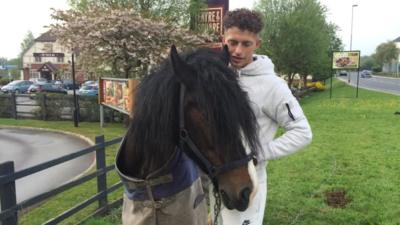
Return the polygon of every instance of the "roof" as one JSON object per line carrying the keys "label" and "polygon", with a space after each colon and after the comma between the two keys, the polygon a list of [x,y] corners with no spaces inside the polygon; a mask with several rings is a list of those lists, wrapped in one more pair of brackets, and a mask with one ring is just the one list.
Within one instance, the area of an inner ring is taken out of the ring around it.
{"label": "roof", "polygon": [[48,31],[42,34],[37,38],[34,40],[37,42],[55,42],[57,39],[55,35],[53,34],[52,34],[51,30]]}
{"label": "roof", "polygon": [[40,72],[45,71],[49,71],[53,72],[57,71],[57,69],[52,63],[48,62],[44,64],[37,70]]}
{"label": "roof", "polygon": [[393,41],[395,42],[400,42],[400,36]]}

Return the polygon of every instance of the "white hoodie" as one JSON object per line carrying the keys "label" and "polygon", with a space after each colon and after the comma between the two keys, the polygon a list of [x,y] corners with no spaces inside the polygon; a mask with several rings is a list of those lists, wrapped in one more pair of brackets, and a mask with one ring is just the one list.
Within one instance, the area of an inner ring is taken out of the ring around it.
{"label": "white hoodie", "polygon": [[[247,91],[253,107],[260,129],[259,135],[262,148],[262,153],[258,158],[261,165],[257,167],[265,169],[266,160],[276,159],[290,154],[309,144],[312,139],[312,133],[308,122],[298,102],[291,92],[286,82],[275,74],[274,70],[274,66],[272,62],[267,56],[259,55],[253,55],[254,61],[243,68],[237,71],[243,88]],[[275,138],[278,127],[282,127],[286,132],[279,137]]]}

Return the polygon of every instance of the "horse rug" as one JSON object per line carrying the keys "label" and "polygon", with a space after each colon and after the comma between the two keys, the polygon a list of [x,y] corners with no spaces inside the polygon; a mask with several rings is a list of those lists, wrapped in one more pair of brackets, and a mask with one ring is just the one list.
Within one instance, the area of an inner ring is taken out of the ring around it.
{"label": "horse rug", "polygon": [[[118,150],[116,161],[116,168],[124,185],[125,189],[123,200],[122,219],[123,225],[207,225],[207,217],[208,215],[207,206],[200,176],[200,172],[195,164],[184,152],[177,148],[166,164],[161,168],[147,176],[145,180],[128,176],[121,171],[119,164],[120,159]],[[123,140],[120,149],[124,146],[125,141]]]}

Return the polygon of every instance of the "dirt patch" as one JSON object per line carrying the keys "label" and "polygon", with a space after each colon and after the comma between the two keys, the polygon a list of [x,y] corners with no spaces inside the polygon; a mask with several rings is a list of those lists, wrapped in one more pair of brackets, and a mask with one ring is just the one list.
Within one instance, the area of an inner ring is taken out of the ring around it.
{"label": "dirt patch", "polygon": [[334,191],[327,192],[325,193],[326,201],[327,205],[334,208],[345,208],[345,206],[352,200],[346,196],[346,191],[344,190],[332,190]]}

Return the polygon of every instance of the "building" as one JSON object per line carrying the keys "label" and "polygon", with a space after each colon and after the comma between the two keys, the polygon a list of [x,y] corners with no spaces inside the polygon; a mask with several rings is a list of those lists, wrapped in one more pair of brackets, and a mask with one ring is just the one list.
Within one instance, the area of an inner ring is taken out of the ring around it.
{"label": "building", "polygon": [[[33,45],[23,53],[22,60],[23,69],[22,72],[22,79],[26,80],[38,78],[44,78],[48,80],[72,79],[71,74],[71,62],[72,52],[68,49],[60,44],[57,40],[56,36],[51,33],[51,29],[38,37],[34,41]],[[77,73],[76,77],[79,82],[84,80],[82,73]]]}
{"label": "building", "polygon": [[[382,70],[384,72],[397,72],[399,71],[400,61],[400,53],[396,61],[390,64],[386,63],[383,65]],[[400,49],[400,37],[399,37],[392,41],[395,43],[397,48]]]}

